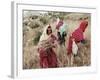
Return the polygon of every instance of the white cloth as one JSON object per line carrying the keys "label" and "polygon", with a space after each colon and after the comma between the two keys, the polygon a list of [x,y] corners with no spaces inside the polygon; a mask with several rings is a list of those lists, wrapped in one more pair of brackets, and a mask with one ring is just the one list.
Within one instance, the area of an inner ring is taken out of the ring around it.
{"label": "white cloth", "polygon": [[78,49],[78,47],[76,43],[74,42],[76,41],[73,41],[72,48],[72,53],[75,55],[77,55]]}
{"label": "white cloth", "polygon": [[46,32],[47,29],[49,25],[48,24],[45,28],[44,26],[44,30],[40,38],[39,42],[43,41],[48,39],[49,37]]}

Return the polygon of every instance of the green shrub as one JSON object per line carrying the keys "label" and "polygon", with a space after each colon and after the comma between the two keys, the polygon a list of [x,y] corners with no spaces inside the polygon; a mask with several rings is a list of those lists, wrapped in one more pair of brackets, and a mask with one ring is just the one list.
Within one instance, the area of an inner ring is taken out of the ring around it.
{"label": "green shrub", "polygon": [[32,29],[40,27],[41,25],[40,21],[36,20],[32,21],[29,23],[30,28],[32,28]]}
{"label": "green shrub", "polygon": [[41,25],[37,23],[34,23],[31,27],[32,29],[37,28]]}
{"label": "green shrub", "polygon": [[37,16],[33,15],[35,16],[31,16],[31,19],[37,19],[39,17]]}
{"label": "green shrub", "polygon": [[48,23],[49,20],[47,16],[43,16],[45,17],[41,17],[40,20],[44,25]]}

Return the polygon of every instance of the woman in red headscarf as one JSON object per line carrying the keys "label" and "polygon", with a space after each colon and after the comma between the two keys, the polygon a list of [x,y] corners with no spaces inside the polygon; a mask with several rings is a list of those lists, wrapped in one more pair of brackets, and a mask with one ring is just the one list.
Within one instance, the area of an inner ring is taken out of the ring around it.
{"label": "woman in red headscarf", "polygon": [[40,64],[41,68],[53,68],[57,67],[57,59],[56,54],[53,49],[54,47],[55,49],[55,43],[56,37],[52,34],[52,30],[50,25],[45,28],[43,33],[40,39],[38,51],[39,51],[40,59]]}
{"label": "woman in red headscarf", "polygon": [[80,43],[85,43],[84,34],[85,31],[88,25],[88,21],[84,20],[80,23],[79,29],[78,27],[74,32],[73,32],[69,38],[68,46],[67,50],[68,51],[67,54],[68,55],[70,56],[71,59],[72,50],[73,40],[73,38],[76,44],[82,42]]}

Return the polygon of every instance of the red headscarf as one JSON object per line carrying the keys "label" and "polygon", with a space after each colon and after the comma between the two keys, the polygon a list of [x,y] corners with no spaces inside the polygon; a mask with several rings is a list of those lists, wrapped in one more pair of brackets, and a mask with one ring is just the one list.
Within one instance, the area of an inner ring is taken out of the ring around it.
{"label": "red headscarf", "polygon": [[72,45],[73,41],[72,43],[72,38],[74,38],[76,43],[79,42],[84,39],[84,35],[83,34],[85,31],[88,25],[88,22],[86,21],[82,21],[80,24],[79,28],[75,30],[72,34],[73,35],[69,37],[68,49],[66,50],[68,50],[68,54],[71,54],[72,52]]}
{"label": "red headscarf", "polygon": [[56,26],[56,29],[59,30],[59,28],[63,25],[63,21],[61,19]]}

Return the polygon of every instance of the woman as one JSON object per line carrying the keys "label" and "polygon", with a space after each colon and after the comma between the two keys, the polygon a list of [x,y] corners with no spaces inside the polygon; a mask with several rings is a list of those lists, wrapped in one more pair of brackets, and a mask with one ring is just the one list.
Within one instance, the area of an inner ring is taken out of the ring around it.
{"label": "woman", "polygon": [[85,31],[88,25],[88,21],[84,20],[80,23],[79,29],[78,27],[74,32],[73,32],[69,38],[68,46],[67,51],[68,51],[67,54],[71,60],[72,48],[73,42],[73,38],[76,44],[81,43],[85,44],[83,43],[85,43],[84,34]]}
{"label": "woman", "polygon": [[56,37],[52,34],[52,30],[50,25],[45,28],[43,33],[40,39],[39,46],[38,50],[40,55],[40,64],[41,68],[53,68],[57,67],[57,58],[55,53],[53,49],[54,47],[55,49],[55,45]]}
{"label": "woman", "polygon": [[58,21],[56,25],[56,27],[58,39],[59,44],[64,44],[65,46],[65,36],[67,36],[67,33],[66,33],[68,26],[64,23],[63,19],[62,19]]}

